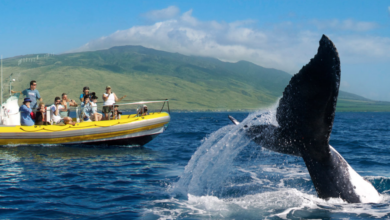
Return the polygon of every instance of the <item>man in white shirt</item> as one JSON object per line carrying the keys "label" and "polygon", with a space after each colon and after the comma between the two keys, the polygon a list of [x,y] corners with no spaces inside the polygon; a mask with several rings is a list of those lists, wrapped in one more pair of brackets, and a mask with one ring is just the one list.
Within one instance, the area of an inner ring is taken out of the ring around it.
{"label": "man in white shirt", "polygon": [[103,116],[104,120],[108,120],[109,118],[109,113],[113,110],[112,107],[116,102],[120,102],[122,99],[126,97],[126,95],[118,99],[115,93],[112,92],[110,86],[106,86],[106,92],[105,94],[104,92],[102,97],[104,102],[103,104],[103,108],[102,113],[103,111]]}
{"label": "man in white shirt", "polygon": [[74,122],[73,122],[72,118],[68,117],[61,118],[60,114],[60,110],[65,108],[62,104],[61,106],[61,101],[60,97],[56,97],[54,101],[54,104],[50,107],[51,117],[52,121],[56,123],[57,124],[69,124],[73,125],[76,123]]}
{"label": "man in white shirt", "polygon": [[54,101],[54,104],[50,107],[51,113],[51,118],[54,123],[59,124],[62,119],[60,115],[60,110],[65,108],[61,105],[61,101],[60,97],[56,97]]}

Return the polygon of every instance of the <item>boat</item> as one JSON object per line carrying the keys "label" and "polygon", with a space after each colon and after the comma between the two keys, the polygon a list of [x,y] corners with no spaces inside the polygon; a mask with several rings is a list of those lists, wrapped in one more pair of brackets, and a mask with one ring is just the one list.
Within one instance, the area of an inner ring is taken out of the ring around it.
{"label": "boat", "polygon": [[[18,97],[10,96],[2,105],[0,113],[1,118],[0,135],[0,145],[41,145],[50,144],[73,145],[87,144],[91,145],[114,145],[141,146],[146,144],[165,131],[170,121],[169,100],[141,101],[114,105],[127,106],[132,106],[136,105],[141,106],[153,103],[163,103],[163,107],[159,111],[151,112],[146,115],[141,115],[138,109],[132,114],[122,115],[120,119],[114,120],[98,121],[80,122],[80,118],[78,112],[82,112],[77,107],[75,111],[76,115],[73,119],[76,123],[73,125],[56,125],[52,124],[48,125],[20,126],[20,117],[18,101]],[[167,102],[168,113],[162,111]],[[50,116],[46,119],[50,122]],[[50,111],[45,114],[50,115]]]}
{"label": "boat", "polygon": [[[170,121],[169,99],[160,100],[129,102],[131,103],[120,103],[114,104],[119,106],[128,107],[129,114],[122,114],[120,118],[116,120],[94,121],[83,122],[80,107],[76,107],[74,112],[76,117],[73,117],[74,125],[55,125],[50,118],[50,111],[47,107],[45,119],[48,125],[21,126],[20,122],[19,103],[18,105],[19,96],[11,94],[11,85],[15,80],[11,78],[12,74],[10,76],[10,83],[9,87],[10,91],[9,97],[3,103],[3,78],[2,57],[1,55],[0,80],[1,87],[0,94],[0,101],[1,105],[0,112],[0,145],[45,145],[49,144],[72,145],[88,144],[97,145],[112,145],[141,146],[146,144],[165,131]],[[158,106],[157,110],[146,113],[140,111],[144,105],[155,104],[162,104],[162,107]],[[163,111],[165,105],[167,108],[168,112]]]}

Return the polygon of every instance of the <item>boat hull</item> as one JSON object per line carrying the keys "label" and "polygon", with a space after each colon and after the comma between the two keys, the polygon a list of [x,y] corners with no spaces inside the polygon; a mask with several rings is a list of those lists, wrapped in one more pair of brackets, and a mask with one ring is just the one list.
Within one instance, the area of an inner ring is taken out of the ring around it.
{"label": "boat hull", "polygon": [[8,126],[0,127],[0,145],[31,145],[54,144],[73,144],[92,144],[97,145],[101,144],[110,145],[143,145],[149,142],[159,134],[161,134],[167,127],[170,120],[169,113],[161,112],[148,115],[149,116],[136,117],[133,115],[125,115],[119,120],[94,122],[87,122],[79,123],[74,126],[69,125],[61,126],[52,125],[44,126]]}

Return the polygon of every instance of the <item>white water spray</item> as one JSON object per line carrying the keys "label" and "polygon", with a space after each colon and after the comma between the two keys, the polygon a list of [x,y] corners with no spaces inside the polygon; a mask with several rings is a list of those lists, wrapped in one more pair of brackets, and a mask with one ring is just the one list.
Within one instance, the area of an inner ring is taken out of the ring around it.
{"label": "white water spray", "polygon": [[172,191],[185,195],[190,194],[199,196],[202,195],[215,195],[215,191],[220,191],[224,182],[233,168],[233,162],[237,155],[252,141],[245,136],[244,126],[249,126],[264,124],[272,124],[277,125],[275,114],[276,112],[276,106],[270,110],[263,110],[250,114],[243,122],[238,125],[225,126],[212,134],[207,138],[194,154],[186,167],[184,172],[181,176],[179,181],[172,186]]}

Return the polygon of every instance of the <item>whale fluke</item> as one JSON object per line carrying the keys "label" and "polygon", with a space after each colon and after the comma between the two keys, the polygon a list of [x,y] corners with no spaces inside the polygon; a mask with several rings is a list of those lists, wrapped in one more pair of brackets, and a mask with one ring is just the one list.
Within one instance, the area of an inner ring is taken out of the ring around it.
{"label": "whale fluke", "polygon": [[329,139],[332,129],[340,83],[340,61],[337,50],[333,43],[327,36],[323,35],[321,39],[317,55],[295,75],[291,79],[289,84],[285,89],[279,103],[277,110],[277,121],[281,128],[284,135],[301,141],[300,149],[301,153],[309,154],[311,158],[321,161],[325,160],[330,157]]}
{"label": "whale fluke", "polygon": [[333,125],[335,114],[340,82],[340,60],[336,47],[327,36],[323,35],[319,43],[318,51],[314,58],[297,73],[291,79],[284,91],[276,113],[276,118],[279,126],[269,125],[259,125],[245,128],[248,136],[256,143],[268,149],[278,152],[302,157],[306,165],[317,193],[319,197],[324,199],[339,198],[351,203],[366,202],[380,202],[380,195],[371,184],[354,171],[346,161],[334,148],[329,145],[329,141]]}

